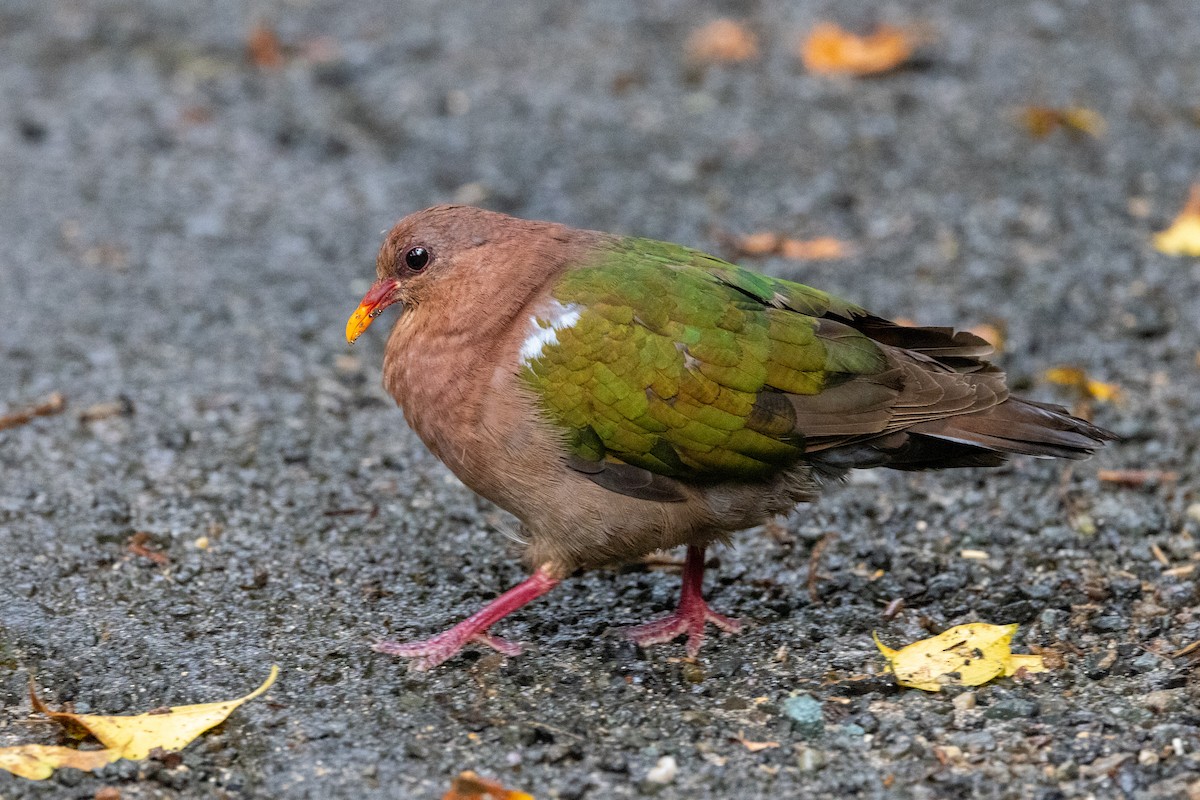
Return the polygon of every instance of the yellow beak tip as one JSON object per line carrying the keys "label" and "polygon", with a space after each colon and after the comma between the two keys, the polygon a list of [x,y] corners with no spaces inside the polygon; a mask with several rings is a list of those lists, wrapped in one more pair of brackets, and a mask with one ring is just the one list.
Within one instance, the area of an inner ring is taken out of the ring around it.
{"label": "yellow beak tip", "polygon": [[371,313],[372,309],[365,304],[361,304],[356,310],[347,322],[346,331],[346,336],[348,344],[353,344],[370,325],[373,320]]}

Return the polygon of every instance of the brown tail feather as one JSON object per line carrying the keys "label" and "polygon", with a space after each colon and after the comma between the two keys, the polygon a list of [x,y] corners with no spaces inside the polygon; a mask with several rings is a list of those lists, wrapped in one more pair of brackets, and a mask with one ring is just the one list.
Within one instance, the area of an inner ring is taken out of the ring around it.
{"label": "brown tail feather", "polygon": [[887,467],[906,470],[999,465],[1015,454],[1047,458],[1082,459],[1117,436],[1074,416],[1064,407],[1010,397],[1003,372],[982,358],[992,352],[991,345],[971,333],[936,327],[905,327],[875,316],[860,316],[847,322],[886,348],[893,368],[867,382],[862,375],[813,396],[788,396],[795,413],[797,431],[805,436],[806,460],[820,471],[836,474],[852,468]]}
{"label": "brown tail feather", "polygon": [[1064,407],[1028,401],[1018,398],[1010,399],[983,412],[949,417],[919,424],[907,429],[908,433],[1000,453],[1075,459],[1085,458],[1106,442],[1117,438],[1114,434],[1073,416]]}
{"label": "brown tail feather", "polygon": [[865,437],[814,454],[810,461],[820,470],[838,475],[848,469],[880,467],[911,471],[965,467],[999,466],[1012,455],[1024,455],[1042,458],[1084,459],[1106,442],[1117,438],[1114,434],[1070,415],[1066,408],[1010,397],[1005,401],[982,412],[957,415],[920,423],[883,436]]}

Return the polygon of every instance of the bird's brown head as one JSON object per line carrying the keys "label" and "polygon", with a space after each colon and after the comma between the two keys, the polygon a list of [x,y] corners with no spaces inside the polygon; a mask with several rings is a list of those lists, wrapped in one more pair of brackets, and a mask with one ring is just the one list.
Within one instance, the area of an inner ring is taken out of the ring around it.
{"label": "bird's brown head", "polygon": [[377,257],[377,279],[347,323],[346,334],[348,342],[353,343],[383,310],[398,302],[410,308],[431,297],[448,295],[440,290],[453,285],[465,266],[463,256],[473,249],[485,246],[497,236],[509,218],[501,214],[464,206],[436,206],[404,217],[388,232]]}
{"label": "bird's brown head", "polygon": [[409,310],[426,302],[431,309],[479,308],[485,304],[494,311],[503,296],[519,301],[537,286],[580,245],[590,242],[600,235],[571,229],[553,223],[530,221],[473,207],[444,205],[429,208],[401,219],[387,234],[377,257],[377,279],[349,320],[346,329],[347,340],[353,343],[386,307],[400,302]]}

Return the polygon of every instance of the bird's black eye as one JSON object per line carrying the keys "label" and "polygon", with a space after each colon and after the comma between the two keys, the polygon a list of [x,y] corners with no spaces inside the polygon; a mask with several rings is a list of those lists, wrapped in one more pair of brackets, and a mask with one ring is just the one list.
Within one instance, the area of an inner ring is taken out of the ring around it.
{"label": "bird's black eye", "polygon": [[429,252],[425,247],[417,246],[409,249],[405,254],[404,258],[406,266],[413,271],[421,271],[428,265],[430,258]]}

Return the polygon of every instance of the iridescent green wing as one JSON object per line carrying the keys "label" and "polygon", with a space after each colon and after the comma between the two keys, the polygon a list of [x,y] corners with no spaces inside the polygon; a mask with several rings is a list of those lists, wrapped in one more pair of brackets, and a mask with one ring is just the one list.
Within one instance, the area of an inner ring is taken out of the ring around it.
{"label": "iridescent green wing", "polygon": [[862,311],[822,292],[795,283],[761,276],[689,248],[634,238],[599,252],[595,261],[567,272],[552,289],[553,302],[544,310],[522,352],[521,375],[539,399],[548,418],[560,428],[575,463],[632,465],[654,474],[689,481],[751,480],[792,464],[804,453],[807,430],[799,429],[796,398],[812,398],[818,422],[824,412],[817,396],[853,377],[881,373],[888,365],[878,345],[848,326],[821,315],[852,316]]}

